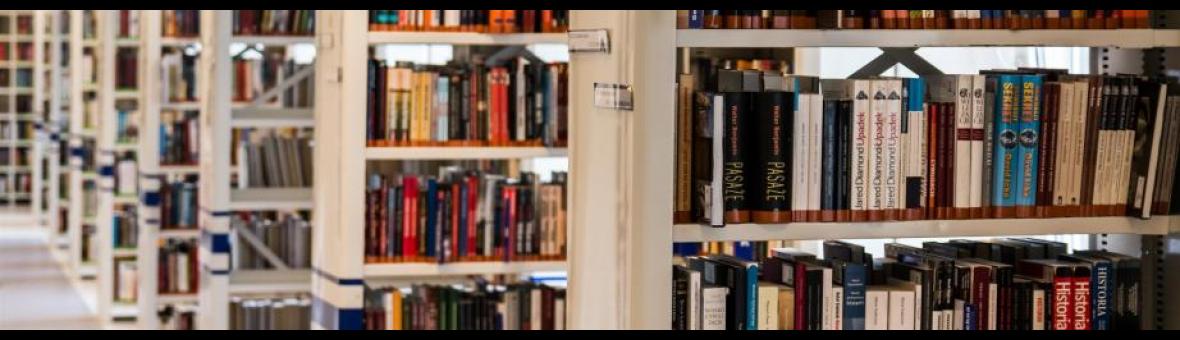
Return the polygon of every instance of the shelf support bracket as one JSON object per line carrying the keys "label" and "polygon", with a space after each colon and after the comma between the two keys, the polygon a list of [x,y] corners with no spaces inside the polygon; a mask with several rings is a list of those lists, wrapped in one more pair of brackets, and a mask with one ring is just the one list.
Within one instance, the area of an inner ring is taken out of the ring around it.
{"label": "shelf support bracket", "polygon": [[883,53],[863,66],[847,78],[854,79],[868,78],[877,76],[899,63],[903,65],[920,76],[927,76],[942,75],[943,72],[923,58],[915,53],[918,47],[906,47],[902,48],[884,47],[880,47]]}
{"label": "shelf support bracket", "polygon": [[274,267],[279,270],[290,270],[289,266],[280,258],[271,251],[249,228],[239,227],[235,226],[236,233],[250,246],[268,261]]}

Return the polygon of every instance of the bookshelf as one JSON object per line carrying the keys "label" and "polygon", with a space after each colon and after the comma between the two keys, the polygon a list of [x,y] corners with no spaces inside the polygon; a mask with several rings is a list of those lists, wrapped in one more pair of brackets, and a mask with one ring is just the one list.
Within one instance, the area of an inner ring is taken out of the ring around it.
{"label": "bookshelf", "polygon": [[240,181],[245,181],[230,155],[234,145],[235,129],[252,128],[309,128],[314,126],[310,109],[283,106],[283,92],[305,76],[310,78],[311,72],[297,71],[271,88],[265,89],[250,101],[239,101],[234,92],[237,64],[234,57],[245,55],[248,50],[260,51],[273,46],[290,52],[292,46],[315,44],[312,36],[266,36],[234,34],[234,10],[207,10],[200,13],[202,57],[198,64],[198,74],[209,78],[202,80],[200,91],[201,121],[199,212],[202,239],[199,259],[201,263],[198,325],[200,329],[226,329],[230,327],[229,312],[231,296],[246,294],[257,295],[310,292],[312,272],[306,268],[263,270],[246,270],[235,268],[233,257],[244,247],[256,248],[239,235],[250,231],[233,229],[230,216],[244,212],[269,211],[314,211],[311,187],[247,187],[230,183],[235,176]]}
{"label": "bookshelf", "polygon": [[68,232],[61,217],[66,213],[68,198],[65,183],[68,183],[69,172],[62,169],[68,167],[68,157],[63,157],[67,151],[68,121],[63,113],[68,111],[68,79],[67,74],[68,64],[63,63],[68,59],[63,57],[63,53],[68,53],[69,33],[66,29],[68,12],[61,10],[47,11],[50,32],[48,36],[49,48],[48,54],[50,63],[48,73],[49,83],[47,89],[48,93],[49,111],[42,129],[47,142],[45,158],[46,162],[45,190],[47,197],[44,211],[47,228],[51,231],[49,235],[54,235],[55,245],[69,243]]}
{"label": "bookshelf", "polygon": [[[381,162],[414,162],[448,160],[518,160],[525,164],[540,157],[567,157],[572,153],[567,147],[431,146],[370,146],[366,140],[366,70],[371,48],[392,44],[450,44],[460,51],[473,46],[514,46],[538,44],[566,44],[566,33],[530,33],[496,34],[460,32],[369,32],[367,11],[317,11],[317,49],[316,75],[328,75],[317,78],[315,115],[316,137],[315,164],[335,165],[316,167],[314,196],[315,206],[313,248],[313,309],[320,311],[313,316],[313,329],[359,329],[363,328],[362,309],[365,283],[408,282],[435,282],[475,275],[507,274],[517,276],[533,272],[566,271],[566,260],[462,262],[366,262],[364,250],[367,169]],[[581,173],[572,171],[570,186],[578,186]],[[570,126],[576,126],[577,114],[570,114]],[[466,54],[457,51],[455,59],[465,58]],[[565,200],[573,199],[567,190]],[[576,97],[571,95],[571,108]]]}
{"label": "bookshelf", "polygon": [[[57,195],[48,190],[49,162],[54,159],[49,157],[49,135],[46,131],[50,107],[48,100],[56,92],[52,92],[55,81],[49,71],[55,66],[51,61],[52,45],[54,34],[49,10],[34,10],[33,15],[33,37],[32,42],[35,47],[35,58],[31,65],[34,88],[32,98],[34,105],[32,116],[24,117],[27,124],[32,124],[31,153],[29,172],[31,176],[30,204],[34,219],[38,226],[48,226],[48,206],[51,196]],[[47,235],[57,235],[53,233]]]}
{"label": "bookshelf", "polygon": [[[71,10],[69,14],[69,118],[68,122],[69,156],[67,231],[70,241],[70,265],[79,273],[96,273],[93,260],[83,261],[83,242],[93,245],[93,236],[87,232],[87,228],[95,228],[93,212],[98,207],[90,203],[87,198],[95,194],[93,189],[97,183],[97,174],[93,155],[96,150],[92,149],[97,137],[95,115],[95,92],[98,87],[95,78],[94,62],[97,55],[97,44],[90,43],[97,41],[95,35],[95,11]],[[83,278],[94,276],[83,274]]]}
{"label": "bookshelf", "polygon": [[[198,40],[163,36],[163,10],[140,10],[137,35],[139,54],[139,109],[141,118],[137,152],[140,198],[137,206],[139,233],[136,258],[140,276],[137,305],[139,312],[137,322],[140,329],[156,330],[162,327],[158,311],[166,305],[181,306],[192,306],[198,303],[198,296],[203,287],[199,285],[194,290],[181,293],[163,292],[168,290],[160,280],[158,272],[166,259],[161,258],[160,249],[171,242],[197,241],[201,238],[200,230],[194,225],[186,229],[177,229],[170,225],[165,225],[166,219],[163,203],[169,193],[164,187],[171,181],[199,174],[199,166],[193,165],[165,164],[160,151],[161,140],[167,137],[161,135],[160,127],[169,124],[161,119],[164,111],[201,110],[199,103],[183,102],[179,104],[170,101],[164,90],[167,82],[162,59],[171,53],[191,49]],[[127,38],[120,41],[132,40]]]}
{"label": "bookshelf", "polygon": [[[980,46],[1066,46],[1093,47],[1092,73],[1163,73],[1162,65],[1149,66],[1142,61],[1159,57],[1163,48],[1180,46],[1180,31],[1173,29],[1055,30],[676,30],[674,11],[572,11],[571,29],[609,29],[612,54],[584,53],[572,55],[571,92],[591,93],[593,83],[620,83],[635,87],[634,112],[597,108],[589,97],[574,97],[570,107],[581,114],[570,122],[579,127],[570,144],[575,157],[571,171],[579,174],[573,190],[574,214],[570,260],[570,328],[611,329],[668,329],[671,321],[672,244],[676,242],[755,240],[798,240],[1070,234],[1090,234],[1091,243],[1113,251],[1144,255],[1145,270],[1155,270],[1155,280],[1163,280],[1165,265],[1157,253],[1180,219],[1173,216],[1156,216],[1146,220],[1128,217],[906,221],[888,222],[842,223],[732,224],[719,229],[695,224],[676,224],[672,221],[675,162],[673,131],[675,123],[677,59],[683,57],[677,48],[907,47]],[[1162,318],[1160,290],[1143,285],[1145,327]],[[794,49],[793,74],[819,74],[819,61],[808,52]],[[599,169],[618,169],[618,173],[605,173]]]}
{"label": "bookshelf", "polygon": [[7,210],[31,213],[38,225],[44,223],[41,217],[42,177],[40,139],[37,130],[43,118],[43,106],[38,104],[44,97],[44,85],[46,25],[44,11],[26,10],[0,11],[0,16],[4,17],[4,32],[0,38],[6,52],[0,71],[6,74],[6,84],[0,84],[0,96],[4,97],[6,107],[0,108],[0,113],[4,113],[4,119],[0,120],[0,152],[4,152],[2,165],[9,166],[0,181],[0,206]]}
{"label": "bookshelf", "polygon": [[[120,86],[118,78],[129,72],[135,72],[122,67],[120,58],[123,53],[132,52],[135,56],[134,66],[138,67],[138,48],[125,44],[130,38],[120,38],[121,11],[117,10],[96,11],[97,35],[99,42],[97,46],[98,74],[98,128],[96,161],[99,171],[99,203],[97,219],[98,272],[98,313],[102,321],[136,319],[138,306],[136,301],[118,301],[115,292],[119,278],[116,259],[135,258],[137,246],[126,246],[116,247],[116,216],[123,216],[138,211],[138,190],[123,192],[120,188],[127,185],[124,181],[132,181],[132,188],[138,188],[138,173],[124,173],[124,157],[128,155],[134,158],[138,148],[137,141],[125,142],[131,136],[121,135],[124,131],[119,131],[124,125],[137,127],[140,123],[134,113],[138,108],[138,94],[136,89],[130,89]],[[138,225],[140,221],[137,217],[134,223]],[[136,238],[141,234],[136,229]],[[144,273],[136,269],[137,274]]]}

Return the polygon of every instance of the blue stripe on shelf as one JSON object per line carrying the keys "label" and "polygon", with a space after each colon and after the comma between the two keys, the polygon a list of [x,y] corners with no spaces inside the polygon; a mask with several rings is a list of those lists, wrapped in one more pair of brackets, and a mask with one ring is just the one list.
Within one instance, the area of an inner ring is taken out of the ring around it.
{"label": "blue stripe on shelf", "polygon": [[160,196],[158,192],[145,192],[143,195],[143,204],[150,207],[160,206]]}
{"label": "blue stripe on shelf", "polygon": [[210,274],[215,275],[228,275],[230,274],[230,270],[210,270]]}
{"label": "blue stripe on shelf", "polygon": [[114,167],[110,165],[104,165],[99,168],[99,175],[105,177],[113,177],[114,175]]}
{"label": "blue stripe on shelf", "polygon": [[85,149],[81,147],[71,147],[69,151],[71,156],[83,157],[85,154]]}
{"label": "blue stripe on shelf", "polygon": [[313,274],[323,277],[331,281],[335,282],[339,285],[344,286],[357,286],[364,285],[364,280],[357,278],[340,278],[318,268],[313,268]]}
{"label": "blue stripe on shelf", "polygon": [[212,239],[211,244],[211,251],[215,254],[223,253],[227,255],[230,251],[230,242],[228,233],[216,233],[209,235]]}
{"label": "blue stripe on shelf", "polygon": [[314,321],[326,329],[341,330],[361,330],[363,327],[363,310],[360,308],[338,308],[330,303],[321,299],[317,296],[312,296],[312,317]]}

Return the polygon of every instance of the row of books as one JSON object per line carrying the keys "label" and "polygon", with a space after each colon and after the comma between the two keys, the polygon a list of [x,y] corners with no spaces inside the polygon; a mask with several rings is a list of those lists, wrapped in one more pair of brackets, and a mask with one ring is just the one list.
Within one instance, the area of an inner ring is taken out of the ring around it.
{"label": "row of books", "polygon": [[199,36],[200,30],[200,10],[164,10],[162,13],[162,35],[165,37],[195,37]]}
{"label": "row of books", "polygon": [[398,145],[460,144],[493,145],[523,144],[553,146],[566,144],[568,122],[568,65],[564,63],[545,63],[527,53],[495,64],[478,62],[466,65],[428,66],[400,62],[392,64],[373,59],[369,61],[367,115],[369,144],[377,146]]}
{"label": "row of books", "polygon": [[364,294],[364,321],[366,330],[564,330],[566,326],[566,302],[564,289],[533,283],[519,283],[496,288],[481,285],[460,290],[450,286],[414,285],[408,288],[388,287],[374,288],[366,287]]}
{"label": "row of books", "polygon": [[304,296],[296,297],[272,298],[253,298],[231,297],[229,312],[229,330],[309,330],[311,325],[311,298]]}
{"label": "row of books", "polygon": [[164,306],[157,312],[162,330],[195,330],[197,306],[193,305],[173,305],[169,304]]}
{"label": "row of books", "polygon": [[137,246],[138,234],[138,216],[135,205],[122,205],[115,208],[113,212],[112,223],[113,232],[112,237],[114,248],[134,248]]}
{"label": "row of books", "polygon": [[900,79],[821,80],[816,77],[785,75],[778,71],[720,69],[712,80],[710,70],[681,76],[677,141],[676,220],[706,222],[718,227],[727,223],[780,223],[806,221],[843,221],[1132,215],[1144,218],[1175,209],[1170,199],[1179,151],[1174,146],[1180,134],[1177,109],[1180,89],[1160,79],[1125,76],[1068,75],[1062,70],[1031,69],[987,71],[982,75],[954,75]]}
{"label": "row of books", "polygon": [[118,17],[119,22],[118,25],[118,31],[117,36],[121,38],[133,38],[139,36],[140,30],[139,26],[140,12],[139,10],[119,10]]}
{"label": "row of books", "polygon": [[233,34],[238,35],[310,35],[314,34],[315,10],[233,10]]}
{"label": "row of books", "polygon": [[11,182],[10,182],[7,174],[0,173],[0,193],[31,193],[31,174],[23,173],[14,174]]}
{"label": "row of books", "polygon": [[[32,94],[18,94],[14,96],[7,96],[9,95],[0,96],[0,103],[4,106],[0,106],[0,110],[4,110],[5,113],[16,113],[20,114],[25,113],[30,113],[32,110]],[[15,99],[15,111],[9,111],[9,109],[13,99]],[[4,69],[0,69],[1,74]]]}
{"label": "row of books", "polygon": [[[0,88],[10,88],[11,85],[19,88],[27,88],[32,87],[32,77],[33,73],[31,68],[16,68],[12,69],[2,68],[0,71],[0,84],[4,84]],[[9,85],[12,79],[10,74],[15,74],[15,84]]]}
{"label": "row of books", "polygon": [[115,186],[114,195],[119,196],[125,196],[136,197],[138,185],[138,168],[135,153],[128,151],[116,155],[114,179]]}
{"label": "row of books", "polygon": [[116,144],[135,144],[138,138],[139,112],[138,110],[121,108],[117,111],[116,120]]}
{"label": "row of books", "polygon": [[136,89],[138,76],[138,48],[133,48],[124,47],[117,49],[115,58],[116,68],[116,72],[115,85],[117,89]]}
{"label": "row of books", "polygon": [[113,298],[117,302],[132,303],[136,301],[138,293],[138,272],[137,263],[134,258],[116,258],[114,261],[114,275]]}
{"label": "row of books", "polygon": [[188,175],[183,178],[165,181],[160,187],[160,212],[161,216],[160,223],[162,230],[175,229],[197,229],[198,194],[197,175]]}
{"label": "row of books", "polygon": [[159,136],[160,150],[160,164],[165,165],[194,165],[199,163],[199,111],[195,110],[180,111],[168,110],[162,110],[160,114],[160,132]]}
{"label": "row of books", "polygon": [[15,56],[16,61],[31,61],[33,58],[33,47],[32,43],[26,42],[19,42],[10,45],[8,42],[0,42],[0,60],[7,61],[14,56],[11,53],[11,46],[15,46],[16,53]]}
{"label": "row of books", "polygon": [[543,183],[532,173],[522,173],[519,179],[509,179],[500,175],[462,170],[457,167],[444,167],[437,177],[405,174],[393,176],[378,174],[371,175],[367,192],[365,253],[367,262],[428,262],[563,260],[566,253],[566,236],[565,173],[555,173],[551,182]]}
{"label": "row of books", "polygon": [[243,188],[260,187],[311,187],[313,174],[312,135],[310,130],[294,129],[284,132],[265,130],[254,130],[242,129],[237,136],[238,142],[237,161],[239,186]]}
{"label": "row of books", "polygon": [[277,267],[270,262],[257,247],[254,242],[250,242],[248,238],[255,239],[288,267],[293,268],[311,268],[311,226],[307,219],[296,214],[279,214],[279,216],[268,216],[261,213],[239,213],[231,219],[231,227],[235,232],[234,254],[232,268],[241,269],[272,269]]}
{"label": "row of books", "polygon": [[197,93],[199,79],[196,75],[197,61],[198,56],[186,54],[182,49],[172,49],[161,54],[160,65],[162,69],[162,83],[161,94],[165,103],[182,102],[194,102],[198,100]]}
{"label": "row of books", "polygon": [[[27,166],[30,152],[27,148],[19,147],[14,148],[4,146],[6,147],[0,147],[0,166]],[[0,139],[6,139],[11,137],[1,138]]]}
{"label": "row of books", "polygon": [[684,264],[673,265],[673,329],[790,330],[1122,330],[1140,329],[1140,259],[1105,251],[1076,251],[1069,255],[1065,243],[1023,238],[984,241],[954,240],[947,242],[924,242],[921,248],[895,243],[885,245],[885,258],[873,258],[861,245],[840,241],[825,241],[823,258],[792,248],[775,248],[763,260],[755,261],[724,254],[684,256]]}
{"label": "row of books", "polygon": [[[298,64],[285,53],[285,47],[269,46],[262,53],[262,59],[234,59],[233,85],[233,101],[244,102],[252,101],[274,87],[286,81],[301,69],[314,66]],[[311,107],[314,94],[313,77],[306,77],[291,88],[283,92],[281,96],[266,102],[280,104],[284,107]]]}
{"label": "row of books", "polygon": [[1149,10],[677,10],[677,28],[684,29],[1101,29],[1150,28],[1152,21]]}
{"label": "row of books", "polygon": [[191,294],[197,292],[199,279],[198,244],[196,239],[185,240],[175,239],[169,239],[159,246],[158,251],[157,290],[159,294]]}
{"label": "row of books", "polygon": [[569,26],[568,10],[369,10],[369,31],[434,31],[457,32],[502,33],[558,33],[567,31]]}
{"label": "row of books", "polygon": [[32,121],[17,121],[13,122],[0,122],[0,140],[4,140],[6,141],[11,138],[23,140],[33,139],[32,138],[35,132],[35,126]]}

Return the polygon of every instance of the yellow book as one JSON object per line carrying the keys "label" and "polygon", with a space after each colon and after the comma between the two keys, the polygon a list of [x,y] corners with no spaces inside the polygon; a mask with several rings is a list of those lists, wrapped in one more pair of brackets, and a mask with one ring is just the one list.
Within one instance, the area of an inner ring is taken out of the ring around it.
{"label": "yellow book", "polygon": [[402,330],[402,299],[401,292],[394,288],[389,295],[389,309],[386,314],[387,315],[386,326],[387,330]]}

